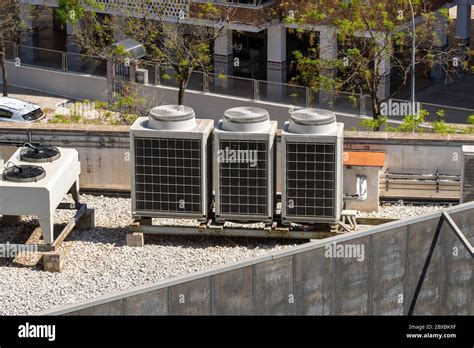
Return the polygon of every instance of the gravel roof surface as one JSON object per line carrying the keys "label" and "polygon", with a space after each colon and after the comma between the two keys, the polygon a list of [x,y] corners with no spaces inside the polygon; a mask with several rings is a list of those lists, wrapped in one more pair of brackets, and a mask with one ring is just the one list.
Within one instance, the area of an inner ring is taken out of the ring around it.
{"label": "gravel roof surface", "polygon": [[[146,284],[207,269],[216,266],[239,261],[286,248],[303,242],[269,239],[167,236],[145,236],[145,245],[142,249],[125,246],[125,235],[131,218],[130,211],[130,198],[114,198],[99,196],[85,195],[81,198],[91,207],[96,208],[96,230],[73,231],[60,248],[65,251],[65,270],[61,273],[42,272],[39,265],[34,266],[40,257],[18,257],[15,261],[11,259],[0,259],[0,315],[17,315],[28,314]],[[0,226],[0,243],[22,243],[38,224],[35,219],[24,217],[22,223],[14,226]],[[67,211],[56,211],[55,224],[66,223],[73,213]],[[183,225],[190,221],[181,221]]]}
{"label": "gravel roof surface", "polygon": [[[89,195],[83,195],[82,200],[96,210],[96,226],[94,230],[73,231],[64,242],[61,248],[65,253],[65,270],[61,273],[50,273],[41,271],[41,265],[37,264],[40,255],[19,256],[15,259],[0,259],[0,315],[19,315],[30,314],[44,310],[159,281],[254,257],[300,244],[305,241],[268,239],[183,236],[145,236],[145,245],[142,249],[125,246],[125,235],[131,219],[130,210],[130,199]],[[382,206],[379,212],[358,214],[364,216],[387,218],[402,218],[424,214],[443,208],[437,205],[427,206],[417,206],[394,204]],[[8,226],[0,225],[0,243],[23,243],[28,237],[37,225],[37,220],[30,217],[24,217],[20,224]],[[55,216],[55,228],[59,231],[73,215],[72,211],[57,210]],[[189,220],[174,220],[178,225],[195,225],[197,221]],[[153,222],[168,223],[164,218]],[[359,226],[363,229],[371,226]]]}

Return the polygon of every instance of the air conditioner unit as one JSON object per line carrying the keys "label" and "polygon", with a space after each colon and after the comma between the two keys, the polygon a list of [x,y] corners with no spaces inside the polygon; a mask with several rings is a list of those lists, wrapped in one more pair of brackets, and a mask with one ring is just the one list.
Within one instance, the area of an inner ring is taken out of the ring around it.
{"label": "air conditioner unit", "polygon": [[210,136],[214,122],[206,119],[195,119],[194,110],[186,106],[166,105],[153,108],[147,117],[138,118],[130,128],[132,171],[132,216],[137,217],[180,217],[206,220],[212,198],[212,190],[210,161],[209,156],[212,149]]}
{"label": "air conditioner unit", "polygon": [[44,241],[50,246],[54,241],[54,230],[53,219],[54,213],[69,190],[74,187],[78,188],[79,178],[81,171],[78,152],[74,149],[70,149],[41,146],[34,146],[25,143],[25,147],[18,149],[5,164],[0,175],[0,215],[9,215],[13,216],[30,215],[38,217]]}
{"label": "air conditioner unit", "polygon": [[270,222],[273,218],[275,199],[274,177],[275,173],[275,148],[274,144],[277,127],[277,121],[270,121],[268,112],[264,109],[252,107],[237,107],[226,111],[223,118],[214,130],[214,141],[213,146],[215,206],[216,221],[223,222],[229,220]]}
{"label": "air conditioner unit", "polygon": [[461,185],[461,189],[460,202],[463,203],[474,201],[474,146],[462,146],[462,164]]}
{"label": "air conditioner unit", "polygon": [[281,177],[282,199],[282,222],[287,224],[291,222],[302,223],[336,223],[340,218],[342,206],[343,134],[343,123],[337,123],[335,114],[329,111],[316,109],[303,109],[292,113],[289,122],[285,123],[282,133],[281,141],[282,147],[282,173]]}

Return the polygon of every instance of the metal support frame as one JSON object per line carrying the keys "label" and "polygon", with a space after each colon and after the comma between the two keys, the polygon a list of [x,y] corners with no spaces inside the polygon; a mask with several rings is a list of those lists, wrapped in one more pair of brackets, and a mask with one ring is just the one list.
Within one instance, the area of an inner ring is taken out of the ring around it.
{"label": "metal support frame", "polygon": [[[180,226],[171,224],[163,225],[153,225],[152,218],[146,217],[134,218],[129,227],[129,234],[137,233],[165,235],[190,235],[213,236],[242,237],[271,238],[296,239],[319,239],[323,237],[341,234],[340,227],[346,232],[353,232],[354,228],[345,224],[344,222],[338,221],[331,224],[318,223],[286,226],[281,224],[281,216],[277,213],[274,218],[272,223],[267,223],[263,228],[228,227],[221,223],[216,222],[213,214],[209,214],[207,221],[195,226]],[[399,219],[373,218],[366,218],[358,217],[351,221],[356,226],[358,224],[375,226],[396,221]]]}
{"label": "metal support frame", "polygon": [[129,233],[137,233],[167,235],[190,235],[213,236],[240,237],[272,238],[295,239],[319,239],[325,236],[335,235],[325,226],[316,224],[312,225],[307,225],[297,229],[292,227],[282,226],[276,222],[266,224],[260,228],[232,227],[225,226],[217,222],[211,218],[205,223],[193,226],[159,225],[153,225],[149,219],[141,220],[135,219],[129,227]]}
{"label": "metal support frame", "polygon": [[[67,224],[59,234],[52,242],[51,244],[14,244],[23,247],[36,247],[37,252],[52,252],[56,251],[65,239],[78,224],[83,217],[88,211],[87,205],[80,202],[79,191],[79,184],[76,180],[69,190],[75,203],[70,203],[64,202],[60,203],[56,209],[67,210],[75,210],[76,214],[71,218]],[[39,227],[32,232],[28,240],[32,239],[32,236],[38,232]],[[8,245],[2,244],[3,248]]]}
{"label": "metal support frame", "polygon": [[[56,251],[65,239],[76,226],[88,210],[86,204],[76,203],[60,203],[57,209],[68,210],[76,210],[76,214],[72,217],[68,223],[50,245],[46,244],[19,244],[15,243],[15,245],[29,247],[33,246],[37,248],[38,252],[47,252]],[[37,232],[39,227],[32,232],[31,236]]]}
{"label": "metal support frame", "polygon": [[428,270],[429,268],[434,251],[438,242],[442,226],[445,221],[450,228],[450,229],[468,251],[471,257],[474,258],[474,249],[473,247],[462,232],[457,225],[452,219],[450,215],[445,211],[443,211],[440,217],[436,231],[427,256],[426,260],[416,287],[415,292],[408,311],[408,315],[413,315],[416,304],[423,284]]}

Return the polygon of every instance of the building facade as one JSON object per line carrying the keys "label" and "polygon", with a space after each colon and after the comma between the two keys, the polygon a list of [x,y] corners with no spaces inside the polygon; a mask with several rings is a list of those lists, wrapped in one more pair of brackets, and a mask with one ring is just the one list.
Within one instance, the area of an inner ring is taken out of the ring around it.
{"label": "building facade", "polygon": [[[298,25],[286,23],[283,19],[289,14],[304,11],[306,1],[292,0],[288,1],[278,0],[234,0],[226,2],[226,6],[235,8],[231,26],[221,34],[214,44],[214,67],[216,72],[222,74],[264,80],[277,83],[286,83],[296,74],[292,61],[292,55],[295,50],[304,50],[308,48],[308,41],[304,35],[297,37],[294,32]],[[458,0],[452,1],[438,0],[430,2],[434,9],[449,8],[452,16],[456,18],[456,38],[466,43],[471,41],[471,13],[474,0]],[[190,25],[204,25],[188,14],[196,13],[195,9],[197,4],[205,2],[207,0],[155,0],[166,5],[166,14],[171,22],[179,17],[189,21]],[[316,32],[321,57],[335,58],[337,54],[337,33],[328,26],[316,25],[304,28]],[[390,97],[390,86],[391,64],[388,56],[380,65],[385,77],[379,92],[381,97]],[[37,37],[42,35],[42,30],[38,27],[45,24],[33,20],[25,14],[26,21],[30,29],[38,29],[38,36],[33,35],[22,44],[34,46],[41,45],[42,40]],[[104,4],[105,15],[114,16],[113,7],[119,5],[133,7],[133,0],[97,0]],[[24,4],[54,7],[58,5],[55,0],[22,0]],[[59,27],[52,16],[49,24],[52,29]],[[441,38],[441,44],[446,46],[448,38],[444,33]],[[64,35],[72,34],[72,27],[68,25]],[[57,41],[53,46],[44,48],[58,48]],[[216,5],[222,4],[222,0],[214,1]],[[64,49],[74,50],[65,44]],[[61,30],[56,30],[54,36]]]}

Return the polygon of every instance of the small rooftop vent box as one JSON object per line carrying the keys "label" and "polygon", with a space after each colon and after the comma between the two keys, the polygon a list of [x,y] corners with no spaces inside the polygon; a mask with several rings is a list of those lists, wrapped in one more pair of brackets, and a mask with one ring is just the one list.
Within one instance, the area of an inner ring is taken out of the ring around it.
{"label": "small rooftop vent box", "polygon": [[474,201],[474,146],[462,146],[462,164],[461,185],[461,189],[460,202],[463,203]]}
{"label": "small rooftop vent box", "polygon": [[289,121],[285,123],[282,132],[282,173],[281,177],[282,197],[282,222],[287,223],[291,222],[310,223],[336,223],[340,218],[342,206],[343,134],[343,123],[336,123],[336,117],[333,112],[319,109],[302,109],[292,113]]}
{"label": "small rooftop vent box", "polygon": [[138,118],[130,128],[132,173],[132,213],[134,217],[182,217],[206,220],[212,197],[212,180],[209,155],[212,150],[210,135],[214,124],[213,120],[201,119],[196,119],[194,111],[190,107],[174,105],[163,105],[152,109],[147,117]]}
{"label": "small rooftop vent box", "polygon": [[213,153],[214,169],[215,211],[217,221],[222,222],[229,220],[270,222],[273,218],[274,208],[275,159],[275,138],[278,122],[270,120],[269,113],[264,109],[253,107],[237,107],[225,111],[223,119],[219,121],[214,131]]}

